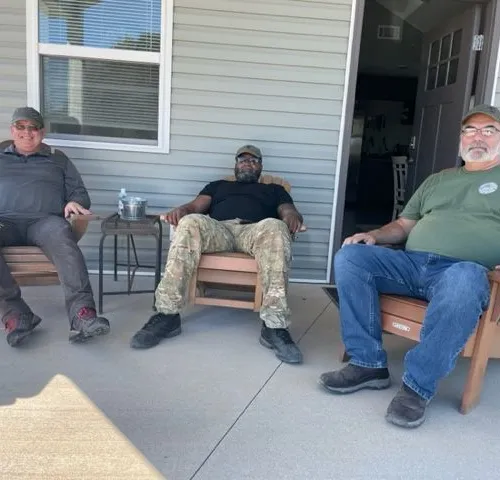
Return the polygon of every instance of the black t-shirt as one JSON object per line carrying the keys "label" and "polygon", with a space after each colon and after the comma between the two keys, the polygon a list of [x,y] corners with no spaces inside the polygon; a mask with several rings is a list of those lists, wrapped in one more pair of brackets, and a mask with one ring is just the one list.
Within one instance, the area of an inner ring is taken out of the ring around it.
{"label": "black t-shirt", "polygon": [[278,207],[282,204],[288,203],[293,204],[292,198],[281,185],[274,184],[252,183],[242,183],[234,181],[220,180],[208,184],[198,195],[207,195],[213,197],[208,214],[213,218],[220,221],[233,219],[237,218],[248,221],[253,223],[258,222],[266,218],[278,218]]}

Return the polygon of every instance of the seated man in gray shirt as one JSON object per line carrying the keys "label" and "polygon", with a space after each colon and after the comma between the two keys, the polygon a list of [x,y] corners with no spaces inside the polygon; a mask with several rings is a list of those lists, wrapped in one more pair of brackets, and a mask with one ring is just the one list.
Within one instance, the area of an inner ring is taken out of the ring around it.
{"label": "seated man in gray shirt", "polygon": [[[70,323],[70,342],[81,342],[91,337],[109,333],[109,323],[107,319],[97,316],[91,287],[85,262],[67,219],[73,214],[89,214],[90,199],[79,173],[71,161],[60,151],[55,152],[42,142],[44,135],[44,119],[38,111],[29,107],[21,107],[14,112],[11,124],[12,143],[0,152],[0,247],[30,245],[40,247],[56,267],[64,291],[67,311]],[[41,320],[22,299],[20,288],[11,274],[3,257],[0,253],[0,317],[5,327],[9,345],[15,346],[31,334]]]}

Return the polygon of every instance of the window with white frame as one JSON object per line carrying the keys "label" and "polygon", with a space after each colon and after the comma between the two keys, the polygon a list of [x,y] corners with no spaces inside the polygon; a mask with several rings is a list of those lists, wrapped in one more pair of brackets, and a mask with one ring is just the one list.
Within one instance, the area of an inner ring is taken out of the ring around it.
{"label": "window with white frame", "polygon": [[101,148],[168,151],[170,115],[170,101],[172,0],[28,0],[29,85],[28,98],[30,105],[38,107],[46,120],[48,143]]}

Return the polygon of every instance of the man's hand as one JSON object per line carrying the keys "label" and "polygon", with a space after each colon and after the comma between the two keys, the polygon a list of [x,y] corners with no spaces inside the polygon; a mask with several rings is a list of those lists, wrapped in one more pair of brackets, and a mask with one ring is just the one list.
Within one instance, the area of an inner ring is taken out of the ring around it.
{"label": "man's hand", "polygon": [[301,216],[296,213],[290,212],[283,216],[282,219],[286,224],[291,234],[294,234],[300,231],[300,230],[302,226]]}
{"label": "man's hand", "polygon": [[363,242],[368,245],[375,245],[376,243],[376,239],[374,235],[369,233],[358,233],[354,235],[345,239],[343,243],[343,247],[344,245],[357,244]]}
{"label": "man's hand", "polygon": [[186,204],[180,206],[160,216],[160,220],[165,221],[174,226],[177,226],[181,218],[187,215],[196,213],[203,214],[208,213],[213,198],[209,195],[198,195],[194,200]]}
{"label": "man's hand", "polygon": [[174,226],[177,226],[181,218],[188,214],[189,212],[187,208],[183,206],[176,208],[165,214],[161,215],[161,220],[165,221]]}
{"label": "man's hand", "polygon": [[91,214],[91,211],[83,207],[78,203],[73,201],[69,201],[66,205],[64,209],[64,214],[65,218],[69,218],[72,214],[76,214],[87,215]]}

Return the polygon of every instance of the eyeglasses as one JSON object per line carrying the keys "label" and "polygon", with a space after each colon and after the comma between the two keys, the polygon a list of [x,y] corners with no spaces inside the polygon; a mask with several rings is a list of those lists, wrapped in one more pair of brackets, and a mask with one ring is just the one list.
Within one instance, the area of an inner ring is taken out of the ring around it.
{"label": "eyeglasses", "polygon": [[251,156],[244,156],[240,157],[237,157],[236,160],[237,163],[242,163],[246,162],[250,163],[254,165],[261,164],[261,160],[258,158]]}
{"label": "eyeglasses", "polygon": [[475,136],[479,131],[483,137],[490,137],[500,132],[496,127],[492,126],[487,126],[482,128],[478,128],[470,126],[471,127],[467,127],[463,128],[461,132],[463,136],[467,137],[471,137]]}
{"label": "eyeglasses", "polygon": [[16,130],[20,131],[24,131],[26,130],[29,132],[37,132],[41,129],[37,126],[33,125],[15,124],[14,127],[15,125]]}

